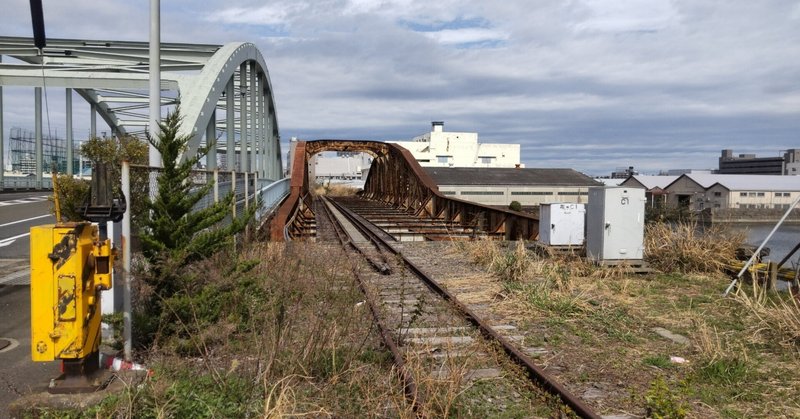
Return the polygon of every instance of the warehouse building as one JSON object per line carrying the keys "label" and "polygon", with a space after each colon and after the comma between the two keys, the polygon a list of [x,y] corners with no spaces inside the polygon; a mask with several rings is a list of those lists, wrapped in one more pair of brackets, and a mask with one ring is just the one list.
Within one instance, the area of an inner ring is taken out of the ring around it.
{"label": "warehouse building", "polygon": [[698,211],[706,209],[787,209],[800,193],[800,177],[794,176],[768,175],[734,175],[712,174],[687,174],[680,176],[665,187],[667,206],[683,207]]}
{"label": "warehouse building", "polygon": [[667,195],[666,187],[677,179],[679,176],[665,176],[633,175],[628,178],[619,185],[622,186],[645,189],[645,195],[648,206],[663,205],[667,204]]}
{"label": "warehouse building", "polygon": [[587,203],[588,188],[603,185],[589,177],[572,169],[532,168],[464,168],[452,167],[448,168],[426,167],[427,172],[438,186],[441,193],[448,196],[487,205],[507,206],[513,201],[518,201],[523,206],[537,206],[543,203]]}

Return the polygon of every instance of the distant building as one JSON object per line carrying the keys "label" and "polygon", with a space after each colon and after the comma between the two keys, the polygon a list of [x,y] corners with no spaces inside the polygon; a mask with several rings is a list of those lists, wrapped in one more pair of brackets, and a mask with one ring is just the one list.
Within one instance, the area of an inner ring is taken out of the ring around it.
{"label": "distant building", "polygon": [[663,189],[667,192],[667,204],[673,206],[680,206],[695,210],[702,210],[708,208],[742,208],[787,209],[800,193],[800,176],[763,175],[685,174],[679,177]]}
{"label": "distant building", "polygon": [[652,206],[659,204],[667,204],[667,194],[666,187],[677,179],[679,176],[657,175],[659,176],[633,175],[621,183],[620,186],[632,187],[645,189],[645,196],[647,200],[647,205]]}
{"label": "distant building", "polygon": [[660,176],[679,176],[683,174],[712,174],[712,170],[708,169],[669,169],[670,170],[660,172]]}
{"label": "distant building", "polygon": [[726,149],[721,152],[718,174],[748,174],[771,175],[784,175],[784,157],[777,156],[775,157],[758,157],[754,154],[741,154],[734,156],[731,149]]}
{"label": "distant building", "polygon": [[521,165],[519,144],[504,144],[478,143],[478,133],[462,132],[444,132],[444,122],[432,122],[432,131],[414,138],[410,141],[391,141],[409,150],[422,167],[476,167],[513,168]]}
{"label": "distant building", "polygon": [[626,179],[633,175],[637,175],[639,172],[635,171],[633,166],[629,166],[628,168],[618,168],[614,170],[611,174],[611,179]]}
{"label": "distant building", "polygon": [[800,175],[800,149],[788,149],[784,154],[784,175],[791,175],[793,176]]}
{"label": "distant building", "polygon": [[437,184],[441,193],[451,197],[488,205],[507,206],[513,201],[518,201],[524,206],[537,206],[543,203],[587,203],[588,187],[602,186],[602,184],[583,174],[572,169],[530,168],[446,168],[426,167],[426,171]]}
{"label": "distant building", "polygon": [[362,180],[364,175],[368,172],[373,157],[365,153],[337,152],[335,153],[321,153],[314,155],[309,163],[309,179],[319,182],[332,181],[339,181]]}

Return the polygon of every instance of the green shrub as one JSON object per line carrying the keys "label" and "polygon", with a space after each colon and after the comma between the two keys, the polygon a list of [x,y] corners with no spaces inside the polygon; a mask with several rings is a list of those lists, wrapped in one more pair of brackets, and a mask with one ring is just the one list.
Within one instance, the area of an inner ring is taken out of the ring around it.
{"label": "green shrub", "polygon": [[515,200],[509,204],[509,209],[515,211],[519,212],[522,211],[522,207],[521,203]]}
{"label": "green shrub", "polygon": [[689,412],[686,404],[680,400],[679,394],[670,388],[663,377],[658,376],[651,384],[645,398],[647,417],[658,419],[668,419],[685,418]]}

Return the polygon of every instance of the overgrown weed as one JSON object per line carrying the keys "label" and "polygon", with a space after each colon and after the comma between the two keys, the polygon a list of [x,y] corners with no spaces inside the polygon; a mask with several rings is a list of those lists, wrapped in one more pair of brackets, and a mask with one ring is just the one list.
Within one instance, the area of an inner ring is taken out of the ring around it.
{"label": "overgrown weed", "polygon": [[174,295],[161,301],[164,311],[154,317],[152,313],[137,312],[137,319],[151,325],[152,340],[145,357],[156,374],[144,386],[129,390],[112,408],[118,417],[279,417],[297,415],[352,417],[373,416],[411,416],[398,380],[387,372],[391,367],[391,358],[386,356],[374,333],[371,317],[353,280],[349,260],[337,250],[327,247],[287,247],[282,244],[249,244],[237,254],[220,254],[190,265],[181,271]]}
{"label": "overgrown weed", "polygon": [[653,267],[664,272],[701,273],[718,273],[723,271],[727,264],[736,259],[736,249],[742,245],[745,238],[744,233],[734,231],[726,225],[717,224],[703,228],[692,222],[681,222],[675,223],[656,222],[645,225],[645,260]]}

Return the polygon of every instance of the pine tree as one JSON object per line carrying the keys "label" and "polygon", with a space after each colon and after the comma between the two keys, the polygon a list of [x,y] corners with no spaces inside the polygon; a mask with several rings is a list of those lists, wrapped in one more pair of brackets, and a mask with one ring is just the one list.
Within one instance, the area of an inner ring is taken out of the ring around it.
{"label": "pine tree", "polygon": [[182,154],[186,152],[190,136],[179,136],[178,132],[181,122],[180,112],[177,108],[159,123],[160,132],[156,140],[148,134],[147,139],[161,154],[163,165],[157,179],[158,189],[147,205],[149,212],[144,221],[139,235],[144,255],[151,264],[153,276],[149,281],[161,298],[166,298],[174,292],[173,275],[175,270],[195,260],[208,257],[231,243],[235,234],[242,231],[254,214],[254,208],[222,227],[221,222],[230,215],[234,197],[233,192],[208,207],[193,211],[194,206],[214,188],[212,182],[198,188],[189,181],[192,169],[214,144],[212,139],[206,148],[200,150],[196,156],[187,156],[181,161]]}

